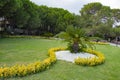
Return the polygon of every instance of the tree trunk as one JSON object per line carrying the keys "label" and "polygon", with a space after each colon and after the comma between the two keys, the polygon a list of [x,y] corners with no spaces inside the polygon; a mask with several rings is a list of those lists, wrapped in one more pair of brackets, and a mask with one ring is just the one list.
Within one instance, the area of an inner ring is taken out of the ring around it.
{"label": "tree trunk", "polygon": [[79,43],[78,42],[74,42],[72,48],[73,46],[73,52],[75,53],[79,52]]}

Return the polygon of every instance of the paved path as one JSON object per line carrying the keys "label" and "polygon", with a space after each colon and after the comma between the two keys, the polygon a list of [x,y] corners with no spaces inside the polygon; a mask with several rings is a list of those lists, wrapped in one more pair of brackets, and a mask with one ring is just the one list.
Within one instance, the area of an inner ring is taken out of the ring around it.
{"label": "paved path", "polygon": [[112,43],[108,43],[113,46],[120,47],[120,45],[119,45]]}

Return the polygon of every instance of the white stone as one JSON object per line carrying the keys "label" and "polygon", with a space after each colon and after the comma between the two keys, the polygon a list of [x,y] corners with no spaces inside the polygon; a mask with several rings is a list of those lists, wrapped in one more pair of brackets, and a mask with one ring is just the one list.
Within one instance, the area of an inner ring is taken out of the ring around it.
{"label": "white stone", "polygon": [[77,57],[84,58],[88,58],[95,57],[95,55],[88,53],[83,53],[85,52],[79,53],[71,53],[71,52],[67,50],[65,51],[59,51],[55,52],[56,56],[58,60],[63,60],[67,61],[72,62],[74,63],[74,59],[79,58]]}

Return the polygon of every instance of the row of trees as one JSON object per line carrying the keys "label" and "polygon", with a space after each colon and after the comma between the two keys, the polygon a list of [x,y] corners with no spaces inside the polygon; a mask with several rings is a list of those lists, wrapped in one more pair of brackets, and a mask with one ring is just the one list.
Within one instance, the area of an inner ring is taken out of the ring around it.
{"label": "row of trees", "polygon": [[[33,32],[37,32],[36,29],[37,30],[39,30],[38,33],[39,31],[40,33],[49,32],[55,34],[61,31],[62,30],[64,30],[68,24],[72,24],[74,16],[69,12],[68,11],[61,8],[53,8],[45,6],[39,6],[32,2],[28,0],[1,0],[0,3],[0,17],[2,17],[6,20],[4,21],[8,21],[10,25],[8,26],[11,26],[10,29],[12,28],[16,28],[23,29],[27,30],[27,34],[30,30],[34,30]],[[21,31],[17,30],[20,32],[23,32]]]}
{"label": "row of trees", "polygon": [[0,0],[0,20],[1,18],[0,26],[6,30],[3,31],[6,31],[10,33],[11,34],[29,34],[40,35],[48,33],[52,34],[56,34],[62,31],[66,31],[65,30],[68,25],[73,25],[73,26],[81,28],[85,30],[87,35],[90,36],[95,36],[108,39],[108,38],[112,37],[113,38],[117,36],[120,36],[120,25],[113,28],[113,24],[115,26],[115,23],[119,23],[120,21],[120,9],[112,9],[108,6],[104,6],[100,3],[96,2],[97,3],[91,3],[84,5],[84,6],[80,11],[80,15],[76,15],[68,11],[61,8],[55,8],[44,6],[43,5],[39,6],[32,2],[28,0]]}

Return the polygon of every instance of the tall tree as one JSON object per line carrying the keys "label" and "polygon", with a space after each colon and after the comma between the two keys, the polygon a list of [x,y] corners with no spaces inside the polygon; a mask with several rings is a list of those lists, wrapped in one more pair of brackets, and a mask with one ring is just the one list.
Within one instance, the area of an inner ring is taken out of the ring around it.
{"label": "tall tree", "polygon": [[0,0],[0,17],[9,17],[14,14],[15,11],[20,7],[21,7],[21,2],[22,4],[21,0]]}
{"label": "tall tree", "polygon": [[112,13],[111,11],[112,15],[112,18],[114,22],[114,24],[112,25],[117,26],[117,23],[120,23],[120,9],[112,9]]}
{"label": "tall tree", "polygon": [[82,8],[80,12],[81,13],[81,17],[83,20],[84,24],[83,25],[84,27],[82,28],[86,28],[87,26],[87,30],[90,34],[91,35],[102,37],[104,37],[104,35],[110,35],[110,30],[111,32],[113,22],[112,15],[110,7],[106,6],[104,6],[100,3],[96,2],[98,3],[94,2],[96,3],[89,3]]}

